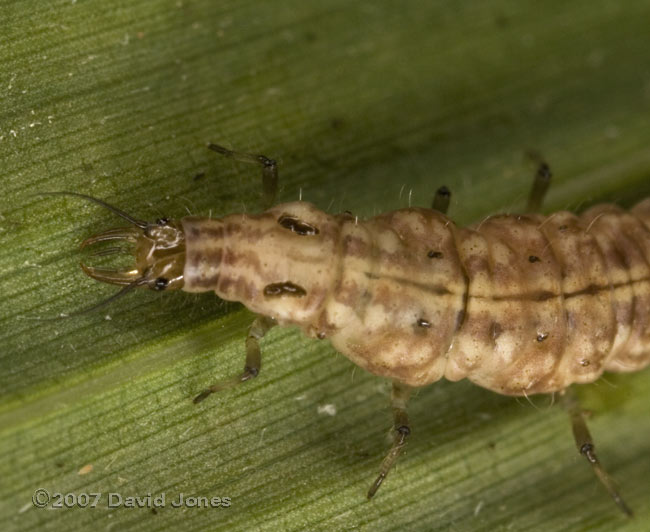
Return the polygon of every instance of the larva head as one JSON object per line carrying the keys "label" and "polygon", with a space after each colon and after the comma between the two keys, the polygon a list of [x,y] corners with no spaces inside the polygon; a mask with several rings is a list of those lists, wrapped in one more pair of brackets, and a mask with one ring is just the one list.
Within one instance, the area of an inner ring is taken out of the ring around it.
{"label": "larva head", "polygon": [[[183,285],[183,273],[185,258],[185,239],[180,223],[164,219],[160,219],[153,223],[145,223],[134,226],[111,229],[88,238],[81,245],[81,249],[99,242],[108,241],[126,241],[134,246],[133,253],[136,262],[132,267],[124,269],[101,269],[81,264],[82,268],[87,275],[99,281],[124,286],[131,285],[146,286],[154,290],[182,289]],[[99,251],[98,255],[105,254]]]}
{"label": "larva head", "polygon": [[335,247],[340,224],[332,217],[305,201],[278,205],[259,215],[233,214],[217,219],[187,217],[182,220],[185,233],[187,254],[185,267],[184,290],[194,292],[213,290],[221,298],[232,301],[239,301],[255,312],[276,318],[282,323],[305,323],[313,319],[321,308],[336,274],[337,255]]}
{"label": "larva head", "polygon": [[[121,210],[95,197],[74,192],[60,191],[62,192],[43,192],[38,195],[79,197],[97,204],[130,222],[131,226],[111,229],[88,238],[81,244],[82,248],[104,241],[126,241],[134,246],[133,255],[136,263],[128,269],[101,269],[81,264],[83,271],[92,278],[102,282],[124,286],[119,293],[89,310],[102,306],[136,286],[147,286],[153,290],[172,289],[179,289],[183,287],[183,272],[185,260],[185,238],[180,223],[161,218],[152,224],[135,218]],[[96,251],[95,256],[109,255],[120,252],[121,248],[112,248]]]}

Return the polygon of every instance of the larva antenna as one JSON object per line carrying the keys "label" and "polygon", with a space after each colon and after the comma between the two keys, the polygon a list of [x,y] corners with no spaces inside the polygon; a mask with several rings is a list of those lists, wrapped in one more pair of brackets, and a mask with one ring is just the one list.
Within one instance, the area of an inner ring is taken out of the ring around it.
{"label": "larva antenna", "polygon": [[37,317],[26,317],[26,319],[31,319],[41,321],[56,321],[90,313],[105,307],[124,296],[125,295],[135,288],[144,284],[147,282],[145,278],[140,278],[125,286],[116,293],[101,301],[89,307],[69,313],[62,313],[58,316],[49,318]]}
{"label": "larva antenna", "polygon": [[95,197],[85,194],[67,191],[58,191],[54,192],[39,192],[32,195],[39,196],[55,196],[59,195],[76,197],[80,197],[103,207],[126,220],[136,226],[145,229],[149,226],[149,223],[138,219],[130,215],[122,210]]}

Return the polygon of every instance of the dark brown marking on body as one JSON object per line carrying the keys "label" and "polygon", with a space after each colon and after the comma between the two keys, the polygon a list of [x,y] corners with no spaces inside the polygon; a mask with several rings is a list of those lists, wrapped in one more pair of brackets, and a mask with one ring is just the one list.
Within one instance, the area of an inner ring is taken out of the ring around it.
{"label": "dark brown marking on body", "polygon": [[530,255],[528,259],[530,263],[540,262],[538,261],[542,260],[538,257],[534,255]]}
{"label": "dark brown marking on body", "polygon": [[591,284],[583,289],[573,292],[565,294],[565,298],[569,298],[576,297],[584,295],[595,295],[599,292],[604,290],[608,290],[613,286],[609,285],[601,286]]}
{"label": "dark brown marking on body", "polygon": [[457,230],[453,224],[449,226],[449,233],[453,241],[452,249],[455,251],[455,258],[460,268],[462,274],[463,282],[462,307],[457,315],[453,334],[452,334],[450,343],[446,351],[448,353],[451,348],[452,348],[455,336],[462,327],[468,314],[467,312],[469,301],[470,278],[468,265],[462,260],[459,254],[459,240]]}
{"label": "dark brown marking on body", "polygon": [[467,306],[468,297],[464,297],[464,307],[457,313],[455,325],[455,331],[457,331],[461,328],[467,314],[466,310]]}
{"label": "dark brown marking on body", "polygon": [[431,323],[427,320],[423,318],[419,318],[416,323],[417,323],[418,326],[424,328],[429,328],[431,327]]}
{"label": "dark brown marking on body", "polygon": [[438,295],[449,295],[453,293],[443,286],[423,283],[395,276],[380,275],[370,272],[363,272],[367,279],[374,280],[378,280],[382,279],[396,282],[397,284],[401,284],[413,287],[426,292]]}
{"label": "dark brown marking on body", "polygon": [[220,227],[216,228],[208,226],[203,226],[200,230],[193,226],[191,229],[192,236],[196,238],[200,238],[209,237],[215,239],[219,239],[223,238],[224,234],[224,228]]}
{"label": "dark brown marking on body", "polygon": [[469,297],[480,299],[489,299],[495,301],[528,301],[543,302],[553,298],[562,297],[566,299],[588,295],[596,295],[600,292],[610,290],[626,287],[630,287],[637,283],[650,282],[650,277],[633,281],[618,283],[614,283],[610,285],[596,285],[592,284],[585,288],[574,292],[565,293],[561,294],[548,291],[543,291],[510,295],[502,296],[489,296],[473,295]]}
{"label": "dark brown marking on body", "polygon": [[390,276],[382,276],[383,279],[387,279],[402,284],[416,288],[420,290],[438,295],[449,295],[453,293],[443,286],[439,285],[432,285],[398,277]]}
{"label": "dark brown marking on body", "polygon": [[439,259],[443,258],[443,253],[439,251],[430,250],[427,254],[428,257],[431,258]]}
{"label": "dark brown marking on body", "polygon": [[216,275],[204,278],[197,278],[192,280],[192,285],[198,288],[215,289],[218,287],[219,289],[223,288],[221,287],[220,278],[218,274]]}
{"label": "dark brown marking on body", "polygon": [[282,214],[278,220],[278,224],[285,228],[290,230],[298,235],[305,236],[315,235],[319,234],[318,228],[294,216],[287,214]]}
{"label": "dark brown marking on body", "polygon": [[496,340],[501,334],[503,330],[501,325],[497,322],[493,322],[490,327],[490,333],[493,340]]}
{"label": "dark brown marking on body", "polygon": [[268,297],[276,297],[285,295],[293,297],[302,297],[306,295],[305,289],[291,282],[287,282],[275,283],[270,284],[264,287],[264,295]]}
{"label": "dark brown marking on body", "polygon": [[547,339],[549,335],[548,333],[538,333],[536,340],[539,342],[541,342]]}

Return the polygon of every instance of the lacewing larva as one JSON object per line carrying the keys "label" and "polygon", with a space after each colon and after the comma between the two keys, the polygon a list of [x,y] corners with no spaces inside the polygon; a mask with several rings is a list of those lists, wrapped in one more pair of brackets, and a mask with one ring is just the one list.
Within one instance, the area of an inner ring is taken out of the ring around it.
{"label": "lacewing larva", "polygon": [[[150,224],[92,197],[72,192],[50,193],[78,196],[100,204],[128,221],[132,225],[103,232],[84,240],[81,248],[105,241],[126,241],[134,246],[135,266],[125,270],[100,269],[81,264],[85,273],[96,280],[123,286],[121,291],[92,310],[141,285],[156,290],[214,291],[221,299],[241,302],[258,315],[247,332],[244,372],[212,385],[193,399],[196,404],[212,393],[257,377],[261,366],[260,339],[275,325],[297,325],[310,337],[330,340],[333,346],[358,366],[392,380],[393,442],[367,495],[372,498],[405,446],[410,432],[406,406],[411,390],[444,378],[455,381],[465,378],[497,393],[514,396],[559,392],[569,413],[576,444],[616,503],[628,516],[632,514],[598,460],[582,411],[569,385],[596,381],[604,371],[637,371],[650,364],[650,197],[627,212],[613,205],[598,205],[579,215],[561,211],[545,217],[537,213],[551,178],[547,164],[540,164],[525,215],[493,215],[468,228],[457,227],[446,215],[450,193],[444,186],[437,191],[432,209],[405,208],[362,221],[349,214],[331,215],[304,201],[276,205],[260,214],[231,214],[218,219],[190,216],[178,220],[160,219]],[[271,204],[277,188],[277,164],[267,157],[235,152],[211,143],[210,149],[232,158],[261,165],[265,196]]]}

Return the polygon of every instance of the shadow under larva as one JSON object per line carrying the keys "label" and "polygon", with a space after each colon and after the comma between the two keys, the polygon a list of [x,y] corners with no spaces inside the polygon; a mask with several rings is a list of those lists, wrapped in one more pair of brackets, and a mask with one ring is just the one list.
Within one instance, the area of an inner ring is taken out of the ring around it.
{"label": "shadow under larva", "polygon": [[525,214],[491,216],[467,228],[457,226],[446,214],[451,193],[445,186],[437,190],[431,209],[407,208],[360,220],[349,213],[330,215],[303,201],[274,205],[278,181],[277,163],[265,156],[240,153],[210,143],[209,149],[236,160],[260,165],[267,210],[259,214],[234,213],[220,218],[188,217],[144,222],[96,198],[72,192],[49,193],[81,197],[111,210],[130,224],[91,236],[81,244],[86,248],[102,242],[130,243],[135,264],[125,270],[102,269],[82,264],[83,271],[94,279],[123,287],[114,297],[81,312],[93,310],[142,285],[154,290],[211,291],[224,300],[241,302],[257,315],[246,336],[244,371],[210,386],[194,397],[194,404],[221,390],[238,385],[259,375],[261,364],[260,339],[275,325],[298,325],[310,338],[328,339],[336,349],[361,368],[392,381],[393,441],[366,496],[372,499],[406,445],[411,431],[406,405],[413,390],[444,378],[455,382],[465,378],[482,387],[504,395],[517,396],[558,392],[569,414],[576,445],[620,509],[629,516],[633,514],[599,460],[582,411],[570,385],[593,382],[605,372],[635,372],[650,364],[650,197],[627,211],[610,204],[597,205],[578,215],[563,210],[543,217],[539,212],[552,175],[547,164],[540,161]]}

